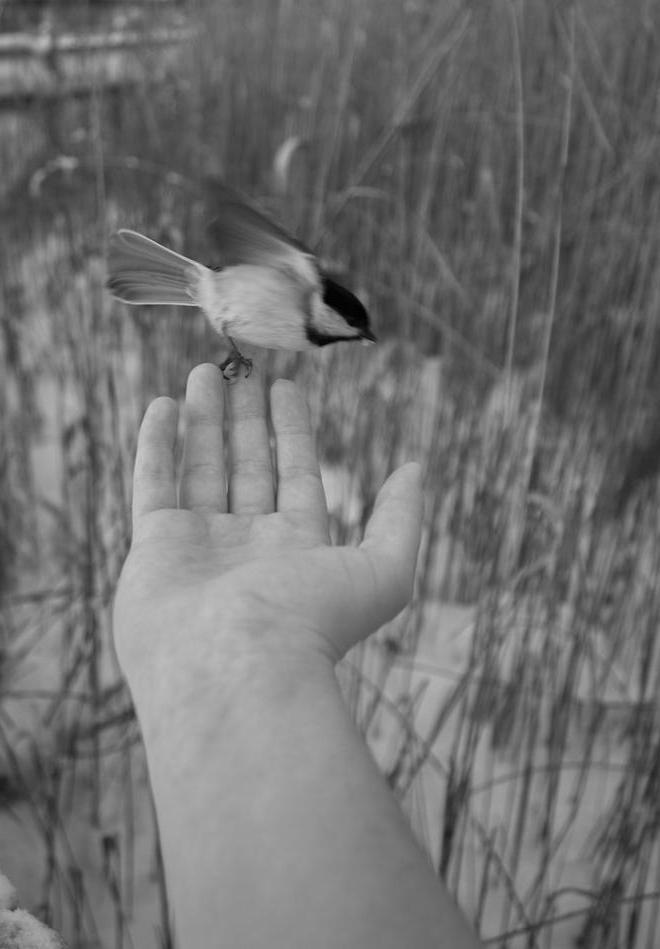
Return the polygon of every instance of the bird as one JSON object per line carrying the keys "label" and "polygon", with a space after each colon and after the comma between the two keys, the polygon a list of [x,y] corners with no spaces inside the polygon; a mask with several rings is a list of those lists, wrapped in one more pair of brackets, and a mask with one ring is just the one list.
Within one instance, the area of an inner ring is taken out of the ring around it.
{"label": "bird", "polygon": [[376,342],[367,310],[355,294],[325,274],[313,252],[259,210],[234,196],[216,203],[217,215],[208,226],[208,235],[223,263],[217,270],[181,254],[136,231],[122,228],[109,237],[106,287],[113,296],[124,303],[136,305],[175,305],[200,307],[218,335],[225,337],[230,345],[230,356],[219,366],[226,381],[235,381],[242,366],[248,376],[253,364],[238,350],[237,341],[265,348],[304,351],[341,341]]}

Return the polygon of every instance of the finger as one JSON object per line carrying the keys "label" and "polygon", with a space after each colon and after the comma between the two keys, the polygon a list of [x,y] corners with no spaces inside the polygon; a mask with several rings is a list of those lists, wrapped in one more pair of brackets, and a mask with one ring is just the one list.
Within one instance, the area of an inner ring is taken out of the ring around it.
{"label": "finger", "polygon": [[276,439],[276,449],[278,480],[277,497],[277,509],[284,513],[299,513],[307,516],[316,529],[320,540],[326,541],[328,537],[328,522],[326,501],[307,406],[303,395],[294,383],[284,380],[277,380],[271,390],[271,413]]}
{"label": "finger", "polygon": [[374,609],[378,612],[377,625],[381,625],[397,614],[406,604],[412,595],[414,576],[420,541],[423,506],[420,466],[416,463],[409,463],[396,470],[387,480],[378,494],[373,512],[366,527],[364,539],[359,549],[368,555],[368,570],[375,588]]}
{"label": "finger", "polygon": [[186,391],[184,448],[179,498],[180,506],[186,508],[206,508],[224,513],[227,509],[227,498],[223,450],[223,414],[224,396],[221,374],[216,365],[203,364],[194,368],[189,374]]}
{"label": "finger", "polygon": [[258,368],[254,366],[249,376],[241,378],[228,387],[230,445],[229,508],[232,513],[241,514],[271,513],[274,509],[273,477],[269,437],[266,415],[263,382]]}
{"label": "finger", "polygon": [[[319,629],[323,630],[329,654],[335,662],[360,641],[397,615],[411,598],[421,530],[422,500],[419,465],[410,463],[395,471],[380,490],[361,545],[357,548],[327,548],[321,553],[327,557],[324,584],[316,584]],[[337,571],[337,554],[342,559],[342,571]]]}
{"label": "finger", "polygon": [[134,527],[140,517],[153,511],[168,508],[177,508],[174,451],[177,430],[178,406],[171,398],[162,397],[155,400],[148,407],[139,430],[133,483],[133,501],[132,506]]}

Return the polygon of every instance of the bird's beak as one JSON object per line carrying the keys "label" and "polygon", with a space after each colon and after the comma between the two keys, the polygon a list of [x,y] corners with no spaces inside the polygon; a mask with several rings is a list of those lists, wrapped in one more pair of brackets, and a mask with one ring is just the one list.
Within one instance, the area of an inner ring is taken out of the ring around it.
{"label": "bird's beak", "polygon": [[362,331],[361,336],[361,340],[362,344],[368,344],[372,343],[377,342],[377,338],[371,331],[367,329]]}

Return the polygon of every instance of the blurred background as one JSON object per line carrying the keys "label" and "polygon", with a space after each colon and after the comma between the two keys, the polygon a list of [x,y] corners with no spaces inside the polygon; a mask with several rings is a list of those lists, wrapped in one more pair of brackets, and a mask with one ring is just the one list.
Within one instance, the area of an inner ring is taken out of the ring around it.
{"label": "blurred background", "polygon": [[428,494],[416,595],[410,609],[341,662],[337,672],[355,719],[430,859],[488,946],[652,949],[660,943],[659,505],[660,426],[660,5],[652,0],[221,0],[1,0],[0,22],[0,868],[13,880],[24,906],[63,933],[72,949],[172,947],[166,894],[139,730],[113,654],[109,629],[113,591],[130,539],[130,480],[137,427],[148,400],[161,393],[180,398],[191,366],[223,356],[219,340],[194,310],[123,307],[104,292],[106,239],[119,226],[131,227],[205,262],[209,254],[203,226],[216,180],[239,189],[305,241],[367,303],[380,343],[367,349],[340,345],[308,356],[262,354],[264,373],[298,378],[310,401],[336,541],[356,541],[384,476],[404,458],[421,460]]}

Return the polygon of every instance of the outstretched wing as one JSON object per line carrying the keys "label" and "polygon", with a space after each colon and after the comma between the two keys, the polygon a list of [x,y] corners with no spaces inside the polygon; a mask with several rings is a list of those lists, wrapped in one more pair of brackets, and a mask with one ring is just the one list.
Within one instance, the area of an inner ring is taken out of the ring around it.
{"label": "outstretched wing", "polygon": [[215,247],[220,254],[222,266],[249,264],[268,267],[287,272],[311,288],[319,289],[320,285],[320,273],[314,256],[304,245],[278,225],[251,207],[235,199],[228,198],[215,205],[219,215],[208,225],[208,233]]}

